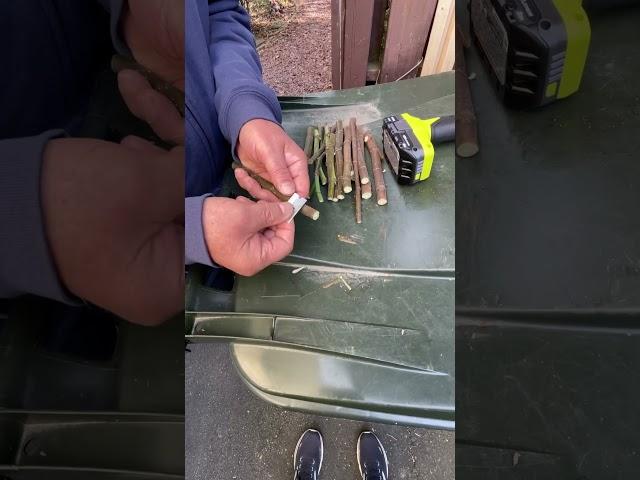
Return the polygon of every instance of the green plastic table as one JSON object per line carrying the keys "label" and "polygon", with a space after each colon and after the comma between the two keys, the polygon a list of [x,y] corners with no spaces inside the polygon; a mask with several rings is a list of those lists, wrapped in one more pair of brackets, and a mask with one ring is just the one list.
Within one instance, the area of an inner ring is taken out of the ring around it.
{"label": "green plastic table", "polygon": [[[399,186],[388,169],[385,173],[389,203],[379,207],[373,199],[363,201],[363,224],[355,224],[353,194],[340,202],[310,203],[322,213],[317,222],[297,216],[295,248],[290,256],[253,277],[237,277],[232,293],[222,294],[202,286],[197,268],[188,273],[186,337],[191,341],[228,341],[239,373],[253,391],[264,399],[285,407],[329,415],[449,429],[454,428],[454,347],[453,326],[455,250],[454,223],[454,148],[452,144],[438,147],[430,179],[413,186]],[[381,145],[381,123],[384,116],[405,111],[424,118],[454,113],[454,76],[449,73],[407,81],[300,97],[281,98],[285,130],[301,145],[308,125],[323,125],[354,116],[374,133]]]}

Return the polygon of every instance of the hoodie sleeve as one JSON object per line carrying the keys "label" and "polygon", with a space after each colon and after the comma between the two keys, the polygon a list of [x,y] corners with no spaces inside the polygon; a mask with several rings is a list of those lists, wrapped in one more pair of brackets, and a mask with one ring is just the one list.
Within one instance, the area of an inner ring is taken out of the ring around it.
{"label": "hoodie sleeve", "polygon": [[202,217],[203,213],[204,200],[212,195],[208,194],[197,197],[189,197],[185,199],[185,264],[189,265],[196,263],[205,265],[214,266],[214,262],[210,256],[205,242]]}
{"label": "hoodie sleeve", "polygon": [[248,121],[254,119],[263,119],[278,123],[282,120],[281,110],[275,92],[262,81],[262,71],[253,36],[250,27],[250,19],[247,13],[239,4],[238,0],[217,0],[208,4],[210,29],[209,50],[212,65],[215,88],[214,102],[218,115],[219,126],[224,136],[231,145],[234,152],[241,127]]}
{"label": "hoodie sleeve", "polygon": [[125,0],[97,0],[110,15],[110,29],[112,42],[117,52],[123,55],[130,55],[130,51],[120,34],[119,24]]}
{"label": "hoodie sleeve", "polygon": [[46,236],[44,219],[41,204],[40,184],[43,151],[48,140],[66,135],[63,130],[51,130],[34,137],[0,140],[0,190],[2,197],[0,204],[0,297],[5,298],[19,296],[25,294],[33,294],[57,300],[69,304],[82,304],[64,288],[53,261]]}

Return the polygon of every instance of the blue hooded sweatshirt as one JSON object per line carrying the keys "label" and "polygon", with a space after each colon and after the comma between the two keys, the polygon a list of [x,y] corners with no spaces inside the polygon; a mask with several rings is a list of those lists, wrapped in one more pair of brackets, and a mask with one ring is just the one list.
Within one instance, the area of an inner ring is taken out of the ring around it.
{"label": "blue hooded sweatshirt", "polygon": [[186,69],[185,114],[186,120],[185,251],[186,263],[213,264],[205,244],[202,222],[202,206],[205,198],[219,192],[224,172],[229,166],[233,156],[241,127],[248,121],[254,119],[263,119],[279,123],[281,119],[281,113],[276,94],[262,82],[262,73],[248,14],[239,4],[238,0],[186,0]]}
{"label": "blue hooded sweatshirt", "polygon": [[108,62],[114,48],[121,53],[129,52],[118,35],[118,24],[123,0],[77,1],[71,0],[0,1],[0,47],[2,51],[3,69],[0,78],[0,298],[13,297],[25,294],[34,294],[73,304],[78,302],[62,285],[49,249],[40,200],[40,176],[43,152],[48,141],[57,137],[77,134],[85,116],[96,76]]}

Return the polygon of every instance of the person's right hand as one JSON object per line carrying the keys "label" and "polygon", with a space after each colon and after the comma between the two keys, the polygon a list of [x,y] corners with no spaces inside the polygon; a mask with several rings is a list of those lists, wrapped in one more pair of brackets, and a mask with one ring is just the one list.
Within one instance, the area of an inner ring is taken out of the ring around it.
{"label": "person's right hand", "polygon": [[46,235],[61,281],[72,294],[112,312],[131,322],[148,325],[158,324],[184,309],[184,153],[181,147],[167,152],[138,137],[128,137],[120,144],[93,139],[62,138],[51,140],[45,148],[41,185]]}
{"label": "person's right hand", "polygon": [[205,200],[203,210],[203,225],[206,244],[210,255],[217,264],[244,276],[254,275],[269,265],[286,257],[293,248],[295,224],[288,221],[293,213],[293,207],[288,203],[260,201],[256,203],[244,197],[233,198],[211,197]]}

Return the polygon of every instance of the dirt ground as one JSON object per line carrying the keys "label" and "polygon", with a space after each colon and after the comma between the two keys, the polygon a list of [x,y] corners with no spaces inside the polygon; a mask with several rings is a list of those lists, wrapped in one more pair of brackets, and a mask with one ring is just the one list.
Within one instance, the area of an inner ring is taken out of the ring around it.
{"label": "dirt ground", "polygon": [[330,0],[298,0],[299,7],[292,6],[276,18],[271,19],[271,23],[278,25],[278,28],[271,28],[266,37],[257,32],[258,49],[262,63],[264,80],[280,95],[298,95],[331,89],[331,13]]}

